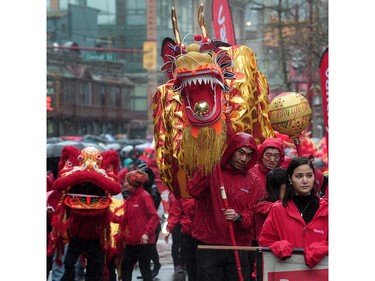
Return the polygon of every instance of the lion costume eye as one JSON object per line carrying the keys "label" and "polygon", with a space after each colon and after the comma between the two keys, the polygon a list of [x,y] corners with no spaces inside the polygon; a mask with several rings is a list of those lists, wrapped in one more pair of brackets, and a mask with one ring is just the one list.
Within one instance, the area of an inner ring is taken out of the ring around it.
{"label": "lion costume eye", "polygon": [[65,167],[72,167],[73,165],[73,163],[69,160],[67,160],[65,164]]}
{"label": "lion costume eye", "polygon": [[97,160],[101,161],[103,159],[102,155],[97,155],[95,156]]}
{"label": "lion costume eye", "polygon": [[84,160],[84,156],[82,155],[80,155],[79,154],[78,159],[80,162]]}
{"label": "lion costume eye", "polygon": [[108,173],[113,173],[113,165],[109,165],[106,170],[107,170]]}

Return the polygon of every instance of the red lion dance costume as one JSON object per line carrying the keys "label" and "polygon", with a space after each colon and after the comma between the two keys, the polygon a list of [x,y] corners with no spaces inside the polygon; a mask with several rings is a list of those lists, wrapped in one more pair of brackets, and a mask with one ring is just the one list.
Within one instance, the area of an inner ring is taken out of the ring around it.
{"label": "red lion dance costume", "polygon": [[208,38],[203,15],[203,4],[199,8],[198,19],[203,34],[194,36],[195,43],[185,46],[181,40],[178,29],[176,11],[172,7],[172,22],[176,42],[170,38],[165,38],[162,47],[162,55],[164,62],[161,70],[166,72],[170,79],[166,84],[159,86],[153,97],[153,108],[154,130],[156,158],[162,181],[178,197],[189,197],[186,191],[186,179],[198,169],[205,174],[209,174],[220,160],[228,142],[228,138],[236,132],[246,132],[252,134],[259,145],[264,139],[276,136],[268,117],[268,85],[265,76],[258,70],[255,56],[252,50],[245,46],[231,46],[224,42]]}
{"label": "red lion dance costume", "polygon": [[61,255],[65,243],[68,243],[68,249],[64,261],[65,271],[63,280],[74,280],[74,265],[79,255],[84,253],[87,260],[86,279],[92,281],[107,277],[106,260],[111,259],[116,251],[122,251],[121,246],[116,243],[114,232],[117,228],[110,221],[115,200],[110,196],[118,194],[123,190],[117,180],[117,176],[119,164],[119,157],[116,151],[109,151],[101,152],[93,147],[87,147],[81,151],[74,146],[68,146],[63,149],[58,168],[59,174],[53,185],[54,194],[50,195],[54,198],[56,209],[52,221],[52,231],[49,237],[48,254],[52,254],[56,250],[57,258]]}

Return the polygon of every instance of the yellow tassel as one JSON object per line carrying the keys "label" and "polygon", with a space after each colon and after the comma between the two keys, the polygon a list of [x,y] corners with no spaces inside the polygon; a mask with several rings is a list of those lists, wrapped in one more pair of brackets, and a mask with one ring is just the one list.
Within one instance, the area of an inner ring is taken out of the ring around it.
{"label": "yellow tassel", "polygon": [[185,159],[179,159],[181,166],[183,166],[187,174],[191,174],[198,169],[206,175],[210,173],[221,159],[226,141],[226,128],[225,121],[221,121],[223,129],[219,135],[213,127],[202,127],[199,131],[197,138],[192,135],[190,126],[188,126],[184,129],[181,144],[181,148],[185,152],[179,154],[180,156],[184,155]]}

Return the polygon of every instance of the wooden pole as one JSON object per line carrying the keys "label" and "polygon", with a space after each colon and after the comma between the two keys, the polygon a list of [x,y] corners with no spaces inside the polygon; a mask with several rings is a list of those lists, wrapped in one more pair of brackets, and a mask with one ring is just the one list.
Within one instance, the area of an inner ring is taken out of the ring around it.
{"label": "wooden pole", "polygon": [[[224,205],[225,209],[229,209],[229,207],[227,199],[221,172],[220,163],[217,166],[217,171],[219,176],[220,186],[220,190]],[[243,277],[241,265],[238,250],[234,249],[234,253],[237,270],[238,276],[239,281],[244,281]],[[236,240],[235,238],[233,226],[233,222],[232,221],[228,221],[229,225],[229,228],[230,236],[233,246],[237,246]]]}

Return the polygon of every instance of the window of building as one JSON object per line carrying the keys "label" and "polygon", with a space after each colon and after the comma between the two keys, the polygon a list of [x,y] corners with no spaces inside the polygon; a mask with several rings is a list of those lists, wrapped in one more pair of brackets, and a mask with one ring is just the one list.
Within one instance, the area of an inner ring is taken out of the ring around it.
{"label": "window of building", "polygon": [[95,106],[100,105],[99,88],[97,83],[91,83],[92,87],[91,85],[92,93],[92,106],[93,104]]}
{"label": "window of building", "polygon": [[118,86],[111,86],[110,90],[109,103],[110,106],[115,107],[117,106],[118,98],[118,97],[120,94],[120,90]]}
{"label": "window of building", "polygon": [[47,95],[52,95],[54,94],[53,81],[52,79],[48,78],[47,81]]}
{"label": "window of building", "polygon": [[169,26],[169,22],[171,21],[170,17],[172,4],[168,3],[170,1],[166,0],[160,0],[162,1],[158,1],[158,5],[157,22],[157,26],[161,28],[168,28]]}
{"label": "window of building", "polygon": [[99,9],[98,18],[98,24],[115,24],[116,20],[116,0],[96,1],[98,0],[86,0],[87,6],[90,7],[94,8]]}
{"label": "window of building", "polygon": [[75,103],[75,85],[74,81],[70,80],[65,80],[64,83],[63,89],[63,93],[64,103],[67,105],[74,105]]}
{"label": "window of building", "polygon": [[132,89],[126,86],[122,88],[121,87],[122,108],[126,110],[130,110],[131,91],[131,90]]}
{"label": "window of building", "polygon": [[106,104],[106,87],[103,85],[102,84],[99,88],[100,101],[100,105],[103,106],[107,105]]}
{"label": "window of building", "polygon": [[82,104],[86,105],[90,105],[92,104],[92,100],[91,93],[92,93],[91,88],[91,83],[84,80],[81,86],[82,90]]}
{"label": "window of building", "polygon": [[135,111],[146,111],[148,110],[147,93],[147,85],[136,85],[134,89],[134,95],[132,99],[132,110]]}
{"label": "window of building", "polygon": [[146,15],[147,9],[146,5],[147,1],[127,1],[126,4],[127,8],[126,9],[127,13],[126,20],[128,25],[145,25],[147,20]]}
{"label": "window of building", "polygon": [[198,20],[192,16],[196,16],[195,14],[193,15],[192,11],[194,11],[193,3],[186,0],[182,6],[181,4],[180,11],[175,12],[177,13],[178,23],[180,30],[185,32],[188,33],[193,32],[194,24],[191,23],[193,23],[197,21]]}

